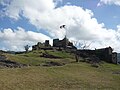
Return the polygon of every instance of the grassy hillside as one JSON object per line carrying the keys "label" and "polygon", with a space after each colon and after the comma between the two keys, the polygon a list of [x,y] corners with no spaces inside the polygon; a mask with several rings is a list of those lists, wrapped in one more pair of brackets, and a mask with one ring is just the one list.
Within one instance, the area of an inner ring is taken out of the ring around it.
{"label": "grassy hillside", "polygon": [[[11,54],[5,54],[8,59],[11,60],[24,64],[35,65],[37,65],[50,61],[58,62],[69,63],[73,61],[75,61],[74,56],[73,54],[67,53],[64,51],[56,51],[50,50],[46,51],[42,50],[40,51],[34,51],[26,53],[20,54],[15,54],[17,55]],[[61,58],[56,59],[52,58],[48,58],[40,57],[43,53],[47,53],[54,56],[59,57]]]}
{"label": "grassy hillside", "polygon": [[[58,52],[50,51],[47,52],[53,55],[59,56],[62,58],[58,59],[46,58],[40,57],[41,54],[45,52],[43,51],[33,51],[35,52],[30,52],[26,54],[12,55],[8,54],[6,55],[8,59],[12,60],[26,64],[30,64],[33,66],[21,68],[10,68],[0,69],[0,89],[5,90],[81,90],[95,90],[99,89],[106,90],[120,90],[120,67],[119,65],[109,64],[104,62],[99,68],[97,68],[91,67],[91,65],[87,63],[82,62],[76,63],[72,61],[75,61],[74,56],[74,55],[68,53],[62,52],[56,51]],[[40,64],[47,62],[48,61],[63,62],[67,64],[63,66],[46,67],[42,66],[34,66]]]}

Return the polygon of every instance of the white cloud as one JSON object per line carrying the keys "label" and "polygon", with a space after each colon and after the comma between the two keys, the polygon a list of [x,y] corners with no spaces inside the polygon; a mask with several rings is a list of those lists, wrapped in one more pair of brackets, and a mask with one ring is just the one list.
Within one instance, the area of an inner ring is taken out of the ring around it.
{"label": "white cloud", "polygon": [[97,6],[100,6],[104,4],[112,5],[113,4],[119,6],[120,6],[120,0],[100,0],[100,1]]}
{"label": "white cloud", "polygon": [[2,0],[1,3],[2,5],[7,6],[4,10],[7,12],[5,14],[10,17],[16,19],[16,20],[20,18],[20,16],[19,16],[22,12],[23,11],[24,13],[24,10],[34,10],[32,11],[36,10],[35,11],[43,12],[47,10],[47,11],[52,9],[55,8],[55,3],[54,5],[53,0],[35,0],[37,1],[31,0],[16,0],[18,1],[14,0]]}
{"label": "white cloud", "polygon": [[[91,48],[97,48],[102,47],[111,46],[116,49],[114,50],[116,51],[120,51],[118,48],[119,48],[120,44],[119,39],[120,35],[119,28],[118,30],[106,29],[104,23],[98,23],[98,22],[96,18],[94,18],[94,13],[90,10],[86,9],[86,10],[82,8],[77,6],[67,5],[60,7],[56,7],[56,2],[53,2],[56,0],[29,0],[12,0],[11,3],[4,8],[5,10],[5,15],[16,20],[20,20],[18,19],[22,16],[28,19],[28,20],[31,24],[35,26],[39,29],[41,29],[41,28],[47,32],[53,38],[63,38],[65,35],[65,29],[60,29],[59,26],[63,24],[67,25],[66,26],[67,32],[67,37],[72,38],[73,38],[76,40],[85,40],[91,42],[91,41],[93,42],[91,46]],[[26,35],[27,32],[27,38],[31,39],[27,41],[31,41],[38,40],[38,36],[36,36],[40,34],[34,33],[31,31],[26,32],[24,31]],[[17,33],[17,31],[14,33],[13,31],[9,31],[11,39],[12,38],[13,38],[15,33]],[[26,39],[24,33],[23,36],[25,37],[20,37],[23,35],[20,35],[19,38],[15,38],[21,40],[20,38],[24,38]],[[44,36],[43,39],[45,40]],[[32,35],[30,34],[31,32],[32,34]],[[8,36],[4,37],[7,38],[7,37]],[[35,38],[30,38],[33,37]],[[8,28],[7,30],[9,30]],[[1,37],[3,37],[2,35]],[[22,40],[23,42],[23,39]]]}
{"label": "white cloud", "polygon": [[13,30],[9,28],[7,29],[3,29],[5,30],[0,31],[0,43],[1,41],[0,45],[1,47],[0,48],[6,50],[16,50],[14,51],[24,50],[24,46],[28,44],[28,45],[32,45],[38,42],[44,42],[44,40],[52,40],[47,36],[43,35],[43,34],[30,31],[25,31],[23,28],[19,27],[18,26],[17,30]]}

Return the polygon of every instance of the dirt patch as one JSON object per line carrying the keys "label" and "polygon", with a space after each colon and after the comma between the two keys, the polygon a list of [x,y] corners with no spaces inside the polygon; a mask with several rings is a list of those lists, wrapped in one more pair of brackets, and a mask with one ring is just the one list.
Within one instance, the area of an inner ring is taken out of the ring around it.
{"label": "dirt patch", "polygon": [[46,62],[46,63],[42,65],[44,66],[50,67],[53,66],[62,66],[66,64],[64,63],[62,63],[50,61],[51,62]]}

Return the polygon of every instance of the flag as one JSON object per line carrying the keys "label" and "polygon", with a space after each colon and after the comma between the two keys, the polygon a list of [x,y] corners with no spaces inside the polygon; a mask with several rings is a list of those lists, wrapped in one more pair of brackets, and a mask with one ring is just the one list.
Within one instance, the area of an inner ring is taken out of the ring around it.
{"label": "flag", "polygon": [[61,24],[60,29],[64,28],[65,30],[66,25],[62,25]]}

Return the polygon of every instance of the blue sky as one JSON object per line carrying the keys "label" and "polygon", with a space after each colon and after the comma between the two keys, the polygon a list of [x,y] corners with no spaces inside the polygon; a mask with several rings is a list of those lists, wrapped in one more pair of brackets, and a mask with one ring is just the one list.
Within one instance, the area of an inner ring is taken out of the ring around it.
{"label": "blue sky", "polygon": [[112,29],[116,29],[116,27],[119,23],[120,25],[120,6],[114,5],[115,4],[111,5],[103,5],[99,7],[97,7],[97,4],[101,1],[99,0],[63,0],[63,3],[65,3],[60,5],[64,5],[69,2],[72,4],[70,5],[74,5],[82,7],[85,9],[89,9],[93,11],[91,12],[94,12],[94,16],[98,21],[100,23],[104,23],[106,27]]}
{"label": "blue sky", "polygon": [[[98,21],[100,23],[104,23],[106,27],[112,29],[116,29],[116,27],[119,23],[120,25],[120,7],[115,5],[102,5],[104,6],[97,7],[97,5],[99,2],[99,0],[63,0],[63,2],[59,3],[58,7],[66,5],[69,1],[70,5],[73,5],[83,7],[85,9],[89,9],[93,11],[94,12],[94,16]],[[22,17],[19,21],[15,21],[10,18],[6,17],[2,18],[0,18],[0,22],[2,22],[2,24],[0,24],[0,28],[17,28],[15,27],[20,26],[26,29],[27,30],[31,30],[29,29],[36,31],[36,27],[35,27],[29,23],[26,19],[27,18]]]}
{"label": "blue sky", "polygon": [[119,48],[120,42],[119,40],[120,36],[120,2],[119,0],[113,1],[115,0],[30,0],[32,1],[26,0],[0,0],[0,31],[1,29],[0,36],[0,41],[1,41],[0,45],[0,49],[7,50],[15,50],[19,51],[24,50],[24,46],[27,44],[31,45],[31,46],[37,43],[38,42],[44,42],[44,40],[49,39],[51,44],[52,44],[52,39],[54,38],[58,38],[62,39],[65,35],[66,29],[64,30],[59,29],[59,25],[66,24],[68,32],[68,37],[71,41],[81,43],[84,41],[91,43],[92,41],[92,46],[91,44],[90,49],[105,47],[109,46],[113,47],[115,51],[120,52]]}

